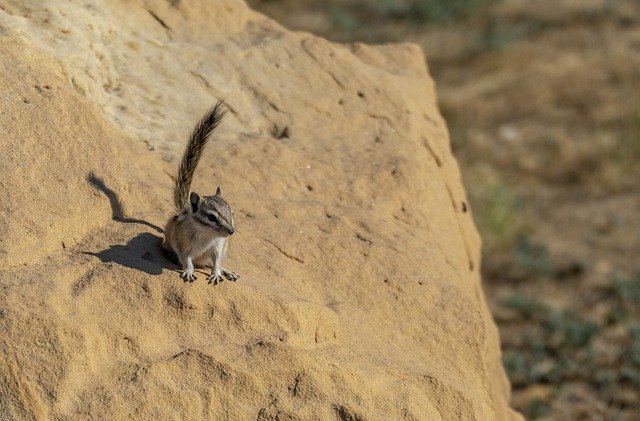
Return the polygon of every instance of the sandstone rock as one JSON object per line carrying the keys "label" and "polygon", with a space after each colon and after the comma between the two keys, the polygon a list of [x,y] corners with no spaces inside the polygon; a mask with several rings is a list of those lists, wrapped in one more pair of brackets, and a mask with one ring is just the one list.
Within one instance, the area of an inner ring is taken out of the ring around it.
{"label": "sandstone rock", "polygon": [[[0,127],[4,136],[0,148],[0,311],[0,419],[129,418],[258,419],[518,419],[508,406],[509,386],[500,363],[498,335],[482,294],[478,267],[480,244],[420,48],[412,45],[337,45],[304,33],[292,33],[247,8],[241,1],[88,1],[81,3],[0,0]],[[193,190],[206,194],[219,186],[236,211],[237,227],[227,265],[243,275],[239,282],[208,286],[203,272],[194,284],[184,284],[158,250],[161,228],[171,211],[171,176],[192,124],[217,98],[226,97],[231,109],[197,172]]]}

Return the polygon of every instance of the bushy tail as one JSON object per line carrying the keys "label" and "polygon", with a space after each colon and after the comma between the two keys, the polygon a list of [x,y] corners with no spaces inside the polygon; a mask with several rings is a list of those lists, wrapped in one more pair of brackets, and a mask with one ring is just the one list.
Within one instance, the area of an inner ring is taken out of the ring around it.
{"label": "bushy tail", "polygon": [[179,214],[186,206],[188,202],[188,197],[194,173],[207,143],[212,132],[220,123],[226,112],[225,105],[223,100],[219,100],[205,115],[198,123],[192,132],[185,151],[183,155],[175,181],[174,190],[174,207]]}

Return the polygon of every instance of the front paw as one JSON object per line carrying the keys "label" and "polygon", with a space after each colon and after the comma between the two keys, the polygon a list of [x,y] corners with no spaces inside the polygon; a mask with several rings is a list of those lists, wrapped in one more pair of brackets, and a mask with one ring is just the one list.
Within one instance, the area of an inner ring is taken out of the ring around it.
{"label": "front paw", "polygon": [[240,275],[232,271],[224,269],[222,269],[222,275],[227,279],[231,281],[236,281],[238,278],[239,280]]}
{"label": "front paw", "polygon": [[180,277],[186,282],[193,282],[197,279],[196,278],[194,274],[194,270],[192,269],[186,269],[181,273]]}
{"label": "front paw", "polygon": [[217,273],[213,272],[207,279],[209,284],[217,285],[218,283],[223,281],[224,279],[221,273]]}

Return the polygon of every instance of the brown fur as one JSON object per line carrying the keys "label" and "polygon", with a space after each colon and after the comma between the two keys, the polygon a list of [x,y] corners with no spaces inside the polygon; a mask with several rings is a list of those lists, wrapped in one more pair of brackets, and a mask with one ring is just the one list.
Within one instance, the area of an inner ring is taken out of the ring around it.
{"label": "brown fur", "polygon": [[195,171],[212,132],[220,123],[226,112],[224,101],[220,100],[210,109],[198,123],[192,132],[186,149],[183,155],[175,182],[174,191],[174,206],[177,213],[181,212],[187,204],[187,198]]}
{"label": "brown fur", "polygon": [[174,205],[178,213],[169,219],[165,228],[165,236],[162,246],[170,260],[179,262],[183,269],[181,277],[188,281],[196,280],[193,271],[195,266],[212,268],[212,273],[209,278],[210,282],[218,283],[224,277],[231,280],[237,279],[238,275],[222,268],[221,264],[228,246],[228,238],[235,230],[232,209],[220,195],[220,188],[218,188],[215,195],[201,197],[193,191],[187,201],[193,176],[211,133],[219,124],[225,113],[223,109],[224,103],[219,100],[206,114],[194,128],[181,161],[174,187]]}

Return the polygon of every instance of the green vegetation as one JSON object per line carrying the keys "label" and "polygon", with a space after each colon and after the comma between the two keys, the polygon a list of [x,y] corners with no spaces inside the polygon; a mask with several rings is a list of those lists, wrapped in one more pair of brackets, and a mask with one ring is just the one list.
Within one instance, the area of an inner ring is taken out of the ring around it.
{"label": "green vegetation", "polygon": [[499,181],[487,181],[485,185],[477,182],[470,190],[470,200],[475,213],[476,221],[482,234],[487,253],[492,253],[510,251],[514,249],[519,239],[525,235],[527,231],[522,214],[522,202],[512,194],[511,190],[503,183]]}
{"label": "green vegetation", "polygon": [[[562,384],[577,382],[589,384],[614,406],[625,405],[618,401],[620,387],[626,387],[640,394],[640,271],[633,276],[627,277],[615,273],[597,301],[607,303],[613,312],[601,320],[591,320],[574,312],[554,308],[533,297],[519,293],[513,294],[500,302],[499,306],[515,313],[516,319],[502,325],[512,323],[520,327],[521,332],[517,338],[506,338],[504,345],[503,363],[515,388],[539,384],[555,385],[555,393],[560,393]],[[522,409],[528,418],[535,419],[549,414],[550,409],[547,403],[535,398]],[[616,337],[615,352],[602,354],[603,350],[596,343],[612,342],[612,337]]]}
{"label": "green vegetation", "polygon": [[515,294],[501,301],[501,305],[506,308],[516,311],[522,317],[526,319],[532,319],[535,315],[542,314],[547,310],[547,307],[537,300],[527,295],[521,294]]}
{"label": "green vegetation", "polygon": [[525,414],[531,419],[535,419],[550,415],[551,413],[551,408],[549,404],[539,399],[535,398],[529,402],[524,410]]}
{"label": "green vegetation", "polygon": [[615,308],[619,309],[618,316],[616,321],[627,321],[631,318],[637,319],[640,315],[640,270],[633,276],[628,278],[618,273],[615,273],[611,276],[615,300],[617,301]]}
{"label": "green vegetation", "polygon": [[[631,343],[628,350],[625,354],[625,363],[621,369],[622,379],[631,382],[634,386],[636,388],[640,390],[640,327],[634,324],[628,326],[631,338]],[[638,323],[637,319],[635,323]]]}
{"label": "green vegetation", "polygon": [[394,22],[399,22],[406,25],[421,26],[428,24],[444,24],[458,22],[468,19],[477,14],[481,7],[490,3],[494,0],[451,0],[447,1],[435,0],[412,0],[408,1],[388,0],[374,2],[365,0],[343,3],[329,2],[325,10],[326,14],[334,28],[345,33],[348,39],[353,39],[373,41],[389,41],[395,37],[384,31],[382,25]]}
{"label": "green vegetation", "polygon": [[610,314],[610,322],[624,324],[628,333],[629,338],[628,343],[623,352],[623,363],[620,370],[621,380],[631,383],[636,388],[640,391],[640,269],[634,276],[626,277],[616,273],[612,277],[613,290],[615,303]]}
{"label": "green vegetation", "polygon": [[490,2],[487,0],[450,0],[446,1],[436,0],[412,0],[408,2],[400,2],[396,0],[389,0],[375,3],[379,13],[393,19],[398,19],[419,24],[434,23],[445,23],[468,18],[474,15],[480,7],[485,5]]}
{"label": "green vegetation", "polygon": [[539,20],[519,22],[511,22],[500,19],[488,18],[479,28],[478,35],[476,36],[477,42],[475,48],[475,53],[491,51],[499,51],[506,48],[515,41],[536,35],[549,28],[550,24]]}
{"label": "green vegetation", "polygon": [[[505,354],[505,365],[513,382],[520,384],[530,384],[542,381],[554,383],[561,380],[570,372],[583,370],[588,364],[592,355],[588,352],[582,352],[591,342],[598,329],[595,323],[580,318],[570,312],[554,309],[535,299],[526,295],[516,294],[504,300],[501,305],[518,313],[520,317],[531,323],[527,330],[528,334],[525,338],[525,342],[520,350],[508,350]],[[585,374],[590,375],[588,368]]]}
{"label": "green vegetation", "polygon": [[553,270],[553,265],[546,247],[542,244],[533,240],[530,236],[522,234],[518,236],[515,246],[515,263],[529,275],[538,276],[548,276],[552,274]]}

